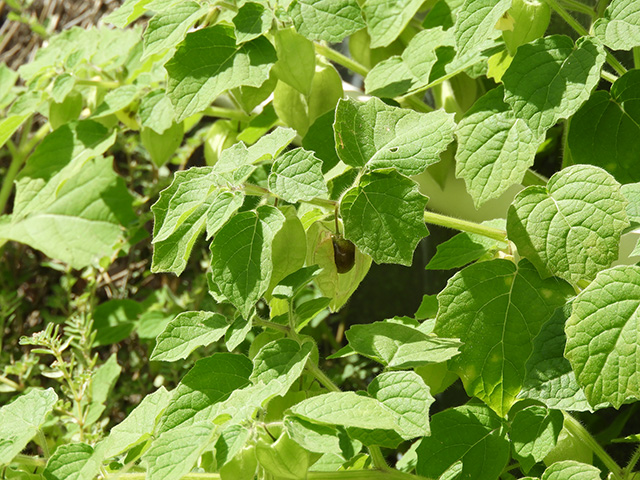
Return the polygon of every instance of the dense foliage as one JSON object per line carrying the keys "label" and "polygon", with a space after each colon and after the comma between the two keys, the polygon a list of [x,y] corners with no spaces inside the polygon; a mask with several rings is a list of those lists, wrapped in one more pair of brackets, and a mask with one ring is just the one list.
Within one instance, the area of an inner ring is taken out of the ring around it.
{"label": "dense foliage", "polygon": [[[33,479],[376,479],[633,479],[640,451],[622,447],[640,441],[633,415],[640,397],[640,272],[636,231],[640,222],[640,53],[640,2],[631,0],[455,0],[128,0],[96,29],[73,28],[51,37],[33,60],[14,71],[0,64],[0,154],[5,161],[0,196],[1,289],[0,462],[2,478]],[[428,224],[462,231],[439,245],[426,270],[455,270],[438,295],[426,295],[413,315],[351,323],[344,308],[374,264],[414,265],[416,247],[429,233]]]}

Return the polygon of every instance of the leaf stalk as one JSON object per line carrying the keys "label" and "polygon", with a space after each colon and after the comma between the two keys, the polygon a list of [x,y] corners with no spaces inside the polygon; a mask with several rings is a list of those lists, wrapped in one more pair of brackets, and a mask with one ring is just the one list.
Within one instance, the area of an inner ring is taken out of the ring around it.
{"label": "leaf stalk", "polygon": [[503,242],[507,242],[507,232],[503,230],[456,218],[429,211],[424,211],[424,219],[425,223],[437,225],[470,233],[474,233],[496,240]]}

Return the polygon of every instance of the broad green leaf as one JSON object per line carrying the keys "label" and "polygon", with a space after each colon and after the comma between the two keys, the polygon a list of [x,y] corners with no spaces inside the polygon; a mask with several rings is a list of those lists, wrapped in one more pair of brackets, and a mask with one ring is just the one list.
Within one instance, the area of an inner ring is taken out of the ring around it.
{"label": "broad green leaf", "polygon": [[233,19],[237,43],[243,43],[254,39],[264,34],[270,30],[274,17],[271,10],[258,2],[248,1],[241,6]]}
{"label": "broad green leaf", "polygon": [[627,214],[632,226],[640,224],[640,183],[621,185],[621,192],[629,203],[627,205]]}
{"label": "broad green leaf", "polygon": [[391,170],[390,171],[372,172],[361,177],[359,184],[346,192],[340,201],[340,213],[344,221],[346,238],[352,241],[364,253],[370,255],[376,263],[397,263],[405,265],[411,265],[414,250],[418,242],[429,234],[423,219],[427,198],[419,193],[417,183]]}
{"label": "broad green leaf", "polygon": [[53,84],[51,92],[51,98],[57,103],[61,103],[65,98],[73,89],[75,85],[75,78],[71,74],[67,73],[63,73],[56,78]]}
{"label": "broad green leaf", "polygon": [[358,441],[366,446],[379,446],[379,447],[395,449],[405,440],[394,430],[382,429],[366,429],[354,427],[347,427],[346,429],[349,436],[353,439]]}
{"label": "broad green leaf", "polygon": [[576,480],[601,480],[601,470],[595,466],[571,460],[564,460],[562,461],[556,462],[547,468],[543,474],[540,480],[563,480],[567,479]]}
{"label": "broad green leaf", "polygon": [[256,446],[256,456],[261,467],[269,474],[275,478],[281,479],[300,480],[306,479],[308,470],[310,463],[309,452],[292,440],[285,431],[280,436],[274,443],[270,444],[259,442]]}
{"label": "broad green leaf", "polygon": [[106,407],[105,405],[106,401],[121,373],[122,367],[118,364],[116,354],[112,354],[105,363],[99,366],[93,374],[88,396],[91,400],[84,422],[87,426],[91,425],[99,420]]}
{"label": "broad green leaf", "polygon": [[184,312],[175,317],[158,337],[150,359],[154,361],[174,361],[185,358],[198,347],[209,345],[219,340],[225,333],[229,325],[225,317],[216,313],[199,311],[197,312]]}
{"label": "broad green leaf", "polygon": [[365,90],[367,94],[372,95],[391,98],[410,94],[422,89],[428,85],[432,69],[438,60],[437,49],[442,46],[454,46],[454,39],[451,31],[444,31],[440,27],[419,32],[413,37],[401,55],[393,56],[376,64],[369,72],[365,78]]}
{"label": "broad green leaf", "polygon": [[333,43],[340,42],[346,37],[366,27],[357,0],[295,0],[289,8],[289,12],[298,33],[312,40],[319,40]]}
{"label": "broad green leaf", "polygon": [[398,415],[397,421],[400,428],[395,431],[404,438],[412,438],[425,436],[430,434],[429,421],[429,409],[434,400],[428,387],[420,376],[411,370],[404,372],[386,372],[377,376],[368,386],[368,392],[386,407]]}
{"label": "broad green leaf", "polygon": [[508,9],[511,5],[511,0],[466,0],[457,16],[456,22],[454,26],[454,31],[457,51],[460,56],[473,51],[484,44],[487,39],[497,38],[501,32],[495,28],[497,22]]}
{"label": "broad green leaf", "polygon": [[452,115],[440,110],[427,114],[389,106],[375,97],[363,103],[349,99],[339,101],[334,126],[337,152],[342,161],[348,165],[356,167],[367,167],[372,170],[390,168],[394,168],[403,175],[414,175],[424,171],[427,167],[440,161],[439,155],[453,139],[454,124]]}
{"label": "broad green leaf", "polygon": [[128,450],[151,437],[156,425],[157,420],[160,415],[168,405],[172,395],[163,387],[161,387],[153,393],[145,396],[142,400],[124,420],[110,430],[109,436],[105,440],[106,444],[105,451],[105,458],[109,458]]}
{"label": "broad green leaf", "polygon": [[145,6],[152,0],[125,0],[123,4],[119,8],[112,12],[103,19],[103,21],[111,24],[119,28],[123,28],[130,24],[140,17],[145,14]]}
{"label": "broad green leaf", "polygon": [[52,388],[46,390],[34,389],[0,408],[0,465],[8,464],[14,457],[22,451],[44,423],[48,415],[52,410],[58,398]]}
{"label": "broad green leaf", "polygon": [[251,431],[242,425],[234,424],[223,430],[217,440],[215,446],[216,463],[219,470],[221,468],[227,463],[233,459],[243,448],[250,437]]}
{"label": "broad green leaf", "polygon": [[144,53],[141,60],[143,60],[157,53],[162,53],[178,44],[183,40],[187,32],[196,21],[207,13],[207,8],[193,1],[188,0],[179,3],[169,10],[155,15],[151,18],[144,33],[143,38]]}
{"label": "broad green leaf", "polygon": [[173,123],[161,134],[156,133],[153,129],[144,127],[140,130],[140,139],[142,144],[149,154],[153,163],[159,168],[163,166],[176,152],[183,140],[184,136],[184,122],[179,123]]}
{"label": "broad green leaf", "polygon": [[488,200],[499,197],[514,184],[521,182],[528,168],[533,165],[536,152],[545,137],[534,134],[523,120],[515,117],[508,105],[503,100],[503,87],[498,87],[490,91],[478,100],[459,123],[456,132],[458,147],[456,151],[456,177],[464,179],[469,193],[474,199],[474,203],[477,209]]}
{"label": "broad green leaf", "polygon": [[367,324],[353,325],[346,333],[349,345],[354,351],[381,363],[386,367],[403,369],[428,364],[443,362],[453,357],[459,353],[460,342],[454,339],[443,339],[428,335],[414,327],[396,322],[386,321]]}
{"label": "broad green leaf", "polygon": [[142,460],[147,466],[147,479],[152,480],[178,480],[191,471],[197,460],[213,439],[216,428],[212,422],[198,423],[164,432],[153,442],[149,450],[143,455]]}
{"label": "broad green leaf", "polygon": [[540,331],[533,341],[533,351],[526,363],[526,373],[522,389],[517,397],[532,399],[544,403],[547,407],[560,410],[577,411],[592,411],[583,391],[578,384],[570,363],[564,356],[566,337],[564,333],[565,324],[571,314],[572,303],[568,303],[558,308],[551,317],[542,327]]}
{"label": "broad green leaf", "polygon": [[296,33],[292,28],[287,29],[280,29],[275,34],[275,43],[278,60],[273,67],[273,71],[278,79],[288,84],[304,95],[309,95],[315,71],[316,63],[315,49],[313,43],[300,34]]}
{"label": "broad green leaf", "polygon": [[573,303],[572,314],[565,327],[567,342],[565,349],[565,356],[570,362],[579,384],[583,387],[589,403],[593,406],[609,401],[615,408],[619,408],[623,403],[640,397],[640,361],[636,353],[638,346],[637,334],[640,317],[638,313],[640,305],[640,266],[619,266],[600,272],[592,283],[577,296]]}
{"label": "broad green leaf", "polygon": [[[81,268],[97,262],[101,257],[113,255],[117,245],[124,242],[124,232],[122,226],[133,220],[132,199],[122,179],[112,171],[112,159],[96,158],[80,165],[69,164],[52,175],[46,185],[41,182],[54,169],[55,165],[44,166],[40,178],[33,173],[34,162],[26,167],[18,182],[17,199],[12,223],[0,225],[0,237],[25,243],[53,258],[61,260],[76,268]],[[55,150],[50,152],[50,157],[43,155],[38,161],[57,156]]]}
{"label": "broad green leaf", "polygon": [[600,39],[606,46],[615,50],[629,50],[634,47],[640,46],[640,5],[633,0],[612,0],[605,11],[603,18],[598,19],[593,26],[593,31],[596,37]]}
{"label": "broad green leaf", "polygon": [[96,333],[96,337],[94,342],[94,346],[103,345],[110,345],[121,341],[128,337],[132,333],[136,326],[136,321],[143,311],[141,304],[131,299],[123,298],[125,299],[113,299],[102,303],[95,307],[92,314],[93,320],[93,329]]}
{"label": "broad green leaf", "polygon": [[370,47],[375,48],[386,46],[392,43],[401,33],[408,24],[422,4],[423,0],[398,0],[394,2],[390,2],[387,0],[365,0],[362,8],[371,40]]}
{"label": "broad green leaf", "polygon": [[244,85],[257,87],[267,80],[271,68],[277,59],[274,48],[264,36],[237,46],[232,27],[217,25],[187,34],[184,42],[179,45],[174,56],[165,66],[168,74],[168,82],[167,93],[175,108],[178,122],[205,109],[224,91]]}
{"label": "broad green leaf", "polygon": [[153,129],[156,133],[161,134],[166,130],[170,128],[174,123],[175,112],[170,100],[162,89],[158,89],[150,92],[141,99],[138,111],[141,121],[141,126]]}
{"label": "broad green leaf", "polygon": [[314,222],[307,232],[307,265],[318,265],[322,270],[315,281],[322,295],[331,299],[330,308],[334,312],[339,310],[347,301],[367,274],[371,265],[371,257],[363,253],[356,247],[354,267],[349,272],[342,274],[337,272],[332,236],[332,231],[320,222]]}
{"label": "broad green leaf", "polygon": [[449,361],[449,368],[460,376],[469,395],[480,398],[501,416],[506,415],[521,389],[525,376],[525,364],[533,349],[533,341],[542,326],[550,317],[557,307],[561,306],[573,292],[572,288],[563,281],[554,278],[543,280],[532,265],[524,259],[517,265],[510,261],[500,259],[471,265],[456,274],[438,296],[439,308],[434,332],[441,337],[458,338],[463,342],[460,355]]}
{"label": "broad green leaf", "polygon": [[462,462],[461,478],[472,480],[496,480],[509,460],[510,447],[502,420],[485,405],[465,405],[438,413],[431,418],[431,435],[424,438],[416,449],[417,457],[416,474],[437,479],[457,462]]}
{"label": "broad green leaf", "polygon": [[15,97],[14,87],[19,75],[4,63],[0,63],[0,109],[3,109],[11,103]]}
{"label": "broad green leaf", "polygon": [[272,270],[271,277],[267,293],[271,293],[278,283],[286,277],[302,268],[305,262],[306,254],[306,235],[301,222],[294,207],[289,206],[281,209],[282,212],[285,216],[285,221],[281,228],[275,236],[272,243]]}
{"label": "broad green leaf", "polygon": [[290,438],[307,450],[319,453],[331,453],[340,456],[346,460],[354,456],[361,448],[361,443],[355,440],[349,438],[344,428],[338,428],[326,425],[316,424],[294,416],[286,416],[284,420],[285,428]]}
{"label": "broad green leaf", "polygon": [[139,88],[134,85],[125,85],[110,91],[106,94],[103,101],[92,114],[90,118],[103,118],[113,114],[127,107],[134,101],[138,94]]}
{"label": "broad green leaf", "polygon": [[[436,253],[431,259],[425,268],[428,270],[445,270],[459,268],[478,260],[484,260],[491,259],[498,251],[508,248],[506,243],[476,234],[463,232],[456,235],[450,239],[438,245]],[[484,223],[500,228],[504,228],[504,221],[490,221]]]}
{"label": "broad green leaf", "polygon": [[274,161],[268,181],[271,192],[288,202],[293,203],[300,201],[309,201],[315,198],[325,198],[329,195],[322,171],[322,161],[309,152],[301,148],[297,148],[283,154]]}
{"label": "broad green leaf", "polygon": [[170,403],[163,413],[159,425],[159,433],[165,432],[177,429],[185,429],[203,422],[212,422],[218,415],[217,407],[235,391],[251,385],[249,378],[251,374],[253,365],[249,359],[242,355],[227,353],[217,353],[212,356],[197,361],[194,366],[184,377],[173,393],[173,397]]}
{"label": "broad green leaf", "polygon": [[279,210],[270,206],[261,206],[255,212],[251,211],[239,213],[229,220],[217,233],[211,245],[211,262],[213,277],[221,292],[240,312],[244,318],[249,318],[257,302],[266,291],[269,285],[272,269],[272,241],[286,219]]}
{"label": "broad green leaf", "polygon": [[576,41],[575,46],[568,36],[553,35],[519,47],[509,67],[502,78],[505,90],[505,102],[511,106],[516,118],[524,120],[533,132],[540,135],[560,120],[568,118],[575,113],[588,98],[600,79],[600,71],[605,60],[605,53],[602,45],[591,37],[582,37]]}
{"label": "broad green leaf", "polygon": [[[229,325],[229,326],[225,334],[225,338],[224,342],[228,351],[231,352],[235,350],[246,338],[252,327],[252,319],[247,320],[237,313],[235,320]],[[226,301],[225,297],[222,301]]]}
{"label": "broad green leaf", "polygon": [[640,70],[631,70],[617,80],[613,85],[610,92],[596,91],[571,119],[568,139],[572,162],[596,165],[608,171],[621,183],[640,182],[640,176],[636,168],[637,157],[636,153],[640,148],[640,111],[637,106],[640,99]]}
{"label": "broad green leaf", "polygon": [[618,255],[618,245],[622,231],[629,225],[626,210],[627,202],[620,192],[620,186],[613,177],[598,167],[579,165],[566,168],[552,176],[546,187],[528,187],[517,196],[508,212],[507,229],[510,239],[517,245],[519,254],[529,259],[543,275],[554,275],[574,283],[583,280],[592,280],[599,271],[609,267]]}
{"label": "broad green leaf", "polygon": [[0,148],[5,144],[18,129],[22,124],[30,115],[15,115],[13,116],[9,116],[4,119],[0,121]]}
{"label": "broad green leaf", "polygon": [[83,443],[61,444],[49,459],[43,473],[44,480],[91,480],[98,475],[102,461],[94,456],[94,448],[87,444]]}
{"label": "broad green leaf", "polygon": [[543,460],[556,444],[563,425],[563,413],[558,410],[549,410],[543,406],[533,405],[520,410],[516,413],[511,424],[510,437],[514,451],[514,457],[520,464],[526,474],[534,464]]}

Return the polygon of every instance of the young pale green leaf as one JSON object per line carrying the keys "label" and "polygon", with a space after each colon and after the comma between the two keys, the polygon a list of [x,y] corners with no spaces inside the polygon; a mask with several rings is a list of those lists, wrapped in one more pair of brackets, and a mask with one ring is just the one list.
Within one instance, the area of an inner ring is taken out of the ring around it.
{"label": "young pale green leaf", "polygon": [[140,443],[150,438],[154,430],[158,418],[171,401],[172,394],[161,386],[158,390],[144,397],[131,413],[121,422],[110,430],[109,436],[105,440],[105,458],[109,458],[128,450]]}
{"label": "young pale green leaf", "polygon": [[429,421],[429,408],[434,401],[429,388],[418,374],[412,371],[404,372],[386,372],[377,376],[368,386],[368,392],[386,407],[398,415],[397,421],[400,428],[396,432],[406,439],[425,436],[430,434]]}
{"label": "young pale green leaf", "polygon": [[144,52],[142,58],[144,60],[155,54],[162,53],[175,46],[183,40],[187,32],[196,21],[207,13],[208,9],[204,6],[189,0],[179,3],[169,10],[155,15],[151,18],[143,35],[143,42]]}
{"label": "young pale green leaf", "polygon": [[346,460],[353,457],[361,449],[362,445],[359,441],[351,439],[347,434],[344,428],[317,424],[310,422],[294,416],[285,416],[284,421],[285,428],[290,438],[307,450],[318,453],[336,454]]}
{"label": "young pale green leaf", "polygon": [[140,17],[145,14],[145,6],[151,2],[151,0],[125,0],[123,4],[104,18],[103,21],[111,24],[119,28],[123,28],[130,24]]}
{"label": "young pale green leaf", "polygon": [[256,449],[255,453],[261,467],[269,474],[275,478],[281,479],[300,480],[306,479],[310,461],[310,453],[290,438],[286,432],[283,432],[277,440],[271,444],[260,442],[256,445]]}
{"label": "young pale green leaf", "polygon": [[422,4],[422,0],[398,0],[394,2],[390,2],[387,0],[365,0],[362,9],[366,22],[368,32],[371,38],[370,48],[377,48],[386,46],[392,43],[401,33],[408,24]]}
{"label": "young pale green leaf", "polygon": [[240,191],[229,191],[219,190],[212,200],[209,207],[206,212],[206,235],[207,239],[211,238],[242,205],[245,198],[244,192]]}
{"label": "young pale green leaf", "polygon": [[14,457],[22,451],[31,439],[35,436],[58,399],[52,388],[46,390],[34,389],[19,397],[14,401],[3,406],[0,410],[0,465],[8,464]]}
{"label": "young pale green leaf", "polygon": [[538,146],[544,141],[544,136],[535,135],[522,119],[516,118],[510,108],[503,100],[503,88],[499,87],[490,91],[478,100],[459,123],[456,132],[458,147],[456,151],[456,177],[464,179],[469,193],[473,198],[477,209],[488,200],[499,197],[514,184],[521,182],[528,168],[532,166]]}
{"label": "young pale green leaf", "polygon": [[278,60],[273,67],[273,71],[278,79],[286,83],[304,95],[309,95],[315,71],[316,63],[315,49],[312,42],[296,32],[291,28],[278,30],[275,34],[276,51],[278,56]]}
{"label": "young pale green leaf", "polygon": [[160,433],[178,429],[186,429],[203,422],[211,422],[217,417],[222,403],[235,391],[251,385],[249,378],[253,368],[251,361],[245,356],[228,353],[217,353],[212,356],[197,361],[193,368],[186,374],[174,391],[172,400],[161,416],[158,431]]}
{"label": "young pale green leaf", "polygon": [[366,24],[362,18],[361,10],[357,0],[296,0],[289,6],[289,12],[298,33],[312,40],[319,40],[334,43],[342,41],[346,37],[364,28]]}
{"label": "young pale green leaf", "polygon": [[618,256],[618,245],[622,231],[629,225],[626,210],[627,201],[620,192],[620,186],[611,175],[598,167],[580,165],[566,168],[552,176],[546,187],[528,187],[517,196],[508,212],[507,229],[510,238],[516,245],[520,254],[533,262],[541,274],[557,276],[573,283],[583,280],[592,280],[599,271],[609,267]]}
{"label": "young pale green leaf", "polygon": [[485,405],[466,405],[443,411],[431,417],[431,435],[423,439],[416,450],[417,456],[416,474],[427,477],[438,478],[458,462],[462,463],[461,477],[470,480],[496,480],[509,460],[510,447],[502,420]]}
{"label": "young pale green leaf", "polygon": [[257,210],[239,213],[229,220],[217,233],[211,245],[211,261],[213,277],[221,292],[240,312],[244,318],[249,318],[257,302],[268,288],[273,267],[272,260],[272,241],[284,223],[286,217],[278,210],[270,206],[261,206]]}
{"label": "young pale green leaf", "polygon": [[349,346],[356,352],[377,361],[390,368],[409,368],[421,365],[444,362],[455,356],[459,353],[460,342],[454,339],[437,338],[426,334],[414,327],[400,323],[388,321],[366,324],[354,325],[346,332],[346,336],[349,341]]}
{"label": "young pale green leaf", "polygon": [[8,116],[0,121],[0,148],[5,144],[18,129],[22,124],[30,115],[14,115],[12,116]]}
{"label": "young pale green leaf", "polygon": [[150,92],[141,99],[138,112],[142,126],[153,129],[156,133],[161,134],[172,126],[175,115],[174,109],[169,98],[165,94],[164,89],[157,89]]}
{"label": "young pale green leaf", "polygon": [[99,446],[94,452],[94,448],[87,444],[83,443],[61,444],[49,459],[43,473],[44,480],[92,480],[99,474],[102,458],[97,457]]}
{"label": "young pale green leaf", "polygon": [[158,337],[150,359],[154,361],[174,361],[185,358],[199,346],[206,346],[219,340],[225,333],[229,325],[225,317],[216,313],[200,311],[196,312],[184,312],[179,314],[169,323]]}
{"label": "young pale green leaf", "polygon": [[632,226],[640,224],[640,183],[636,183],[632,184],[621,185],[621,192],[629,203],[627,205],[627,214]]}
{"label": "young pale green leaf", "polygon": [[113,114],[129,106],[136,98],[139,91],[139,87],[135,85],[125,85],[110,91],[106,94],[102,103],[95,109],[90,118],[103,118]]}
{"label": "young pale green leaf", "polygon": [[511,7],[507,12],[511,17],[513,24],[502,30],[502,35],[510,55],[513,56],[519,46],[535,40],[543,36],[549,26],[551,15],[551,9],[548,3],[528,0],[513,0]]}
{"label": "young pale green leaf", "polygon": [[315,282],[323,296],[330,298],[330,309],[335,312],[339,310],[347,301],[367,274],[371,265],[371,257],[356,249],[353,269],[345,273],[338,273],[335,261],[335,255],[333,243],[333,232],[320,222],[314,222],[307,231],[307,250],[306,261],[307,265],[317,265],[323,270],[316,278]]}
{"label": "young pale green leaf", "polygon": [[613,85],[610,92],[596,91],[572,118],[568,136],[572,162],[596,165],[608,171],[621,183],[640,182],[640,175],[636,168],[637,156],[633,153],[640,149],[640,114],[636,106],[640,98],[640,70],[631,70],[617,80]]}
{"label": "young pale green leaf", "polygon": [[363,252],[371,256],[376,263],[397,263],[405,265],[411,265],[414,250],[418,242],[429,233],[424,223],[424,211],[428,198],[419,193],[417,183],[392,170],[369,173],[361,177],[359,184],[346,192],[340,201],[340,213],[344,221],[346,238],[350,240]]}
{"label": "young pale green leaf", "polygon": [[452,115],[440,110],[426,114],[387,105],[375,97],[364,103],[349,99],[340,99],[336,112],[336,118],[334,126],[337,152],[342,161],[348,165],[356,167],[367,167],[371,170],[393,168],[404,175],[414,175],[424,171],[427,167],[440,161],[439,155],[453,139],[453,130],[455,126]]}
{"label": "young pale green leaf", "polygon": [[237,14],[234,16],[233,21],[237,43],[243,43],[254,39],[268,32],[272,25],[274,19],[273,12],[262,4],[257,2],[247,1],[238,10]]}
{"label": "young pale green leaf", "polygon": [[463,5],[457,17],[454,29],[457,53],[461,56],[473,51],[477,49],[483,45],[487,39],[497,38],[501,32],[495,27],[498,21],[511,5],[511,0],[466,0]]}
{"label": "young pale green leaf", "polygon": [[244,426],[243,425],[233,424],[223,430],[216,441],[215,447],[216,463],[219,470],[221,468],[227,463],[233,459],[243,448],[250,437],[251,431]]}
{"label": "young pale green leaf", "polygon": [[525,376],[525,364],[532,351],[532,342],[541,327],[558,307],[574,292],[570,285],[556,278],[542,280],[533,265],[525,260],[516,265],[511,261],[499,259],[471,265],[456,274],[438,296],[439,306],[434,332],[441,337],[459,338],[463,343],[460,354],[449,361],[449,368],[460,376],[469,395],[480,398],[501,416],[505,416],[514,402],[522,386]]}
{"label": "young pale green leaf", "polygon": [[120,375],[122,368],[117,361],[116,355],[112,354],[107,361],[98,367],[93,375],[91,384],[88,395],[91,400],[85,419],[85,425],[91,425],[98,421],[105,409],[105,403],[114,386]]}
{"label": "young pale green leaf", "polygon": [[564,356],[566,337],[564,333],[565,324],[571,314],[572,304],[568,303],[558,308],[551,317],[542,327],[539,333],[533,340],[533,351],[525,366],[526,373],[522,389],[517,398],[526,398],[540,401],[550,408],[561,410],[576,411],[592,411],[584,392],[578,384],[570,363]]}
{"label": "young pale green leaf", "polygon": [[558,410],[550,410],[542,406],[532,405],[517,412],[511,424],[510,437],[513,447],[515,458],[523,468],[523,472],[527,473],[535,463],[542,461],[556,444],[563,425],[563,413]]}
{"label": "young pale green leaf", "polygon": [[640,361],[635,353],[638,348],[637,334],[639,327],[640,317],[638,313],[640,305],[640,266],[630,266],[619,266],[600,272],[592,283],[577,296],[573,303],[572,314],[565,327],[567,342],[565,349],[565,357],[570,361],[579,384],[583,387],[589,403],[593,406],[609,401],[616,409],[629,400],[640,398]]}
{"label": "young pale green leaf", "polygon": [[[17,204],[12,223],[0,225],[0,237],[25,243],[43,252],[49,256],[66,262],[74,268],[81,268],[96,262],[103,257],[112,255],[116,246],[124,241],[123,223],[127,224],[135,218],[132,208],[132,199],[122,179],[116,176],[112,168],[112,160],[99,157],[80,165],[68,165],[52,176],[48,183],[42,185],[41,178],[22,175],[18,183],[21,203]],[[58,190],[53,190],[52,185],[58,186]],[[32,175],[34,170],[30,169],[28,174]],[[56,152],[52,150],[51,155],[55,156]]]}
{"label": "young pale green leaf", "polygon": [[191,471],[197,460],[213,439],[216,431],[216,426],[211,422],[202,422],[164,432],[156,438],[149,449],[144,454],[142,458],[143,463],[147,465],[147,479],[152,480],[178,480]]}
{"label": "young pale green leaf", "polygon": [[287,338],[281,338],[267,344],[261,348],[253,359],[254,367],[250,379],[255,385],[262,383],[279,389],[278,391],[284,390],[273,384],[280,383],[287,386],[283,393],[285,394],[292,382],[300,376],[313,347],[313,342],[305,342],[302,345],[295,341]]}
{"label": "young pale green leaf", "polygon": [[178,122],[207,108],[216,97],[227,90],[244,85],[257,87],[267,80],[271,68],[277,59],[275,50],[269,41],[263,36],[237,46],[233,28],[223,25],[216,25],[187,34],[184,42],[179,45],[174,56],[165,66],[168,74],[168,82],[167,93],[175,108]]}
{"label": "young pale green leaf", "polygon": [[365,92],[370,95],[391,98],[411,94],[429,85],[429,80],[432,69],[438,60],[437,49],[442,46],[454,46],[454,38],[451,30],[444,31],[440,27],[419,32],[413,37],[401,55],[393,56],[376,64],[369,72],[365,78]]}
{"label": "young pale green leaf", "polygon": [[285,221],[281,228],[275,236],[272,243],[272,262],[273,268],[267,293],[272,293],[275,287],[286,277],[302,268],[305,262],[306,254],[306,235],[302,224],[297,214],[295,207],[291,206],[285,206],[281,210],[285,217]]}
{"label": "young pale green leaf", "polygon": [[577,40],[575,46],[568,36],[552,35],[521,46],[516,53],[511,64],[502,78],[505,90],[505,102],[511,106],[516,118],[524,120],[535,134],[541,135],[560,120],[568,118],[575,113],[588,98],[600,79],[600,71],[605,60],[605,53],[602,45],[591,37],[583,37]]}
{"label": "young pale green leaf", "polygon": [[640,46],[640,5],[633,0],[613,0],[606,9],[603,17],[597,20],[593,26],[593,31],[596,37],[600,39],[606,46],[615,50],[629,50],[634,47]]}
{"label": "young pale green leaf", "polygon": [[288,202],[295,203],[299,201],[309,201],[315,198],[325,198],[329,195],[322,171],[322,161],[315,157],[312,153],[301,148],[297,148],[283,154],[274,161],[268,180],[269,188],[271,192]]}
{"label": "young pale green leaf", "polygon": [[53,83],[51,91],[51,98],[57,103],[62,103],[66,97],[74,88],[76,79],[70,73],[64,73],[58,76],[57,76]]}
{"label": "young pale green leaf", "polygon": [[564,480],[568,479],[575,480],[601,480],[601,474],[600,469],[592,465],[587,464],[571,460],[562,460],[554,463],[546,469],[541,478],[541,480]]}

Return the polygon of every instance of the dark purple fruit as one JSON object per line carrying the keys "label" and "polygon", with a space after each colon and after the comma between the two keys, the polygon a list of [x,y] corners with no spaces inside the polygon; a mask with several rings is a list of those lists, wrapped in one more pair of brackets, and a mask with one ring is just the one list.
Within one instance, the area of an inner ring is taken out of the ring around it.
{"label": "dark purple fruit", "polygon": [[350,241],[341,237],[343,236],[332,235],[332,239],[334,252],[334,260],[338,274],[343,274],[349,272],[353,267],[355,263],[355,245]]}

